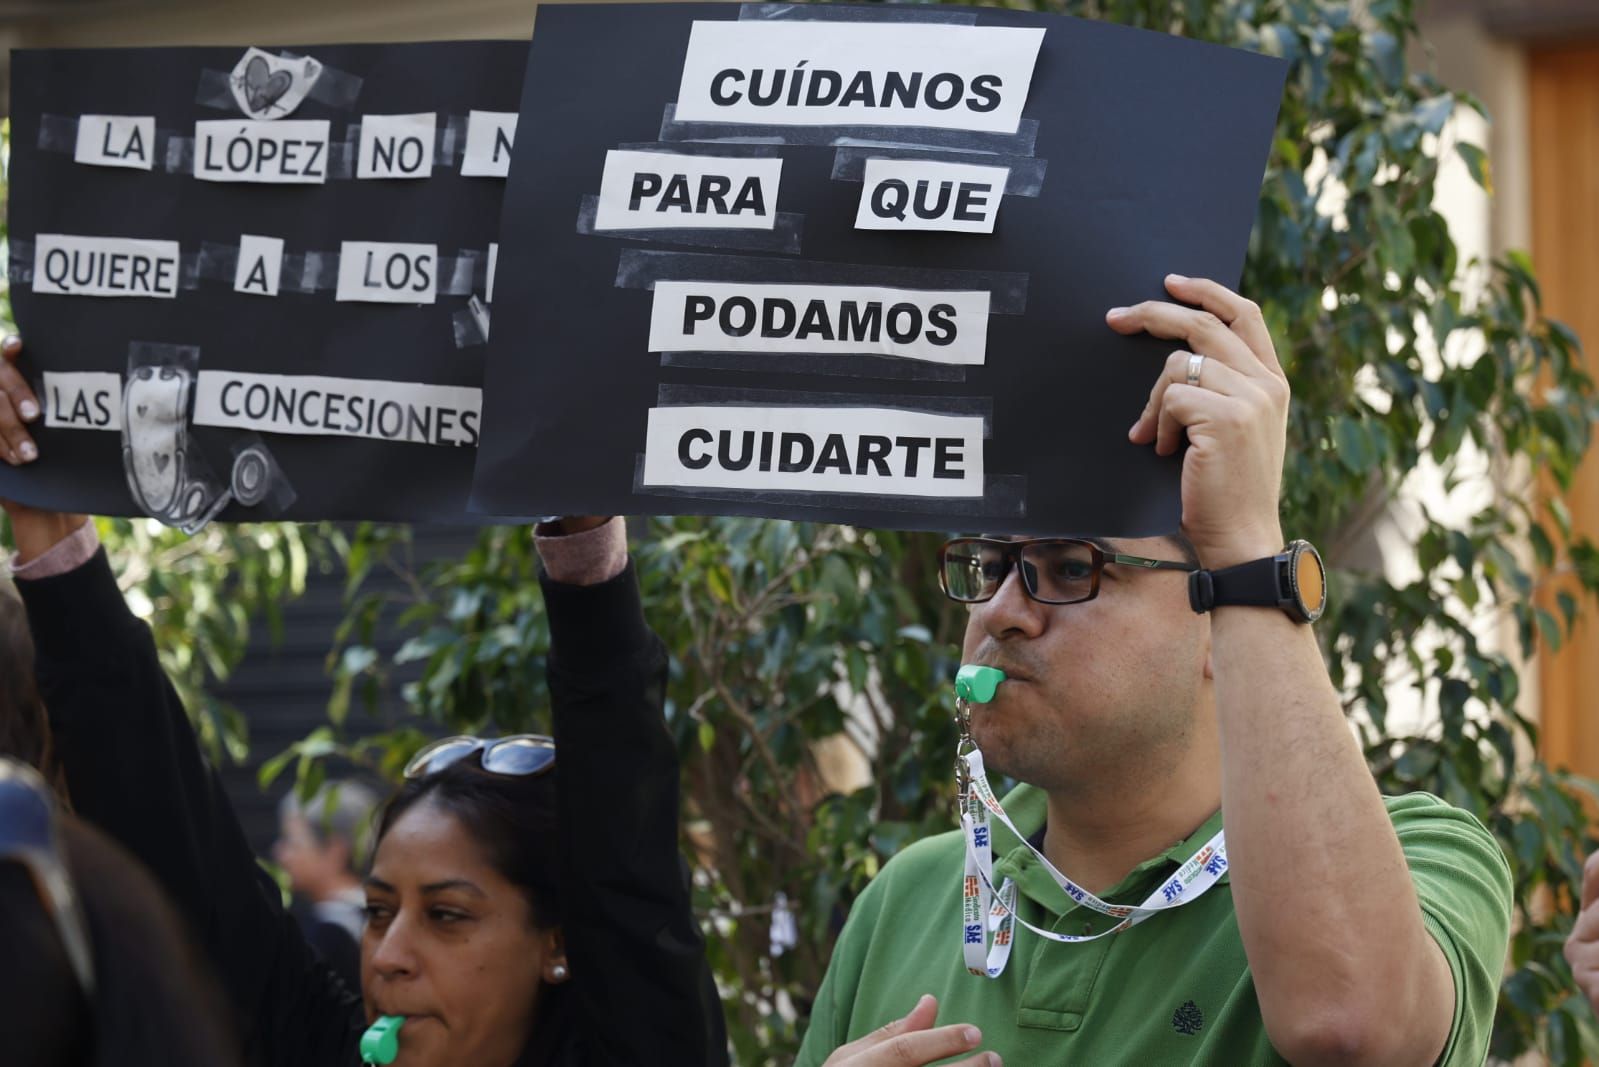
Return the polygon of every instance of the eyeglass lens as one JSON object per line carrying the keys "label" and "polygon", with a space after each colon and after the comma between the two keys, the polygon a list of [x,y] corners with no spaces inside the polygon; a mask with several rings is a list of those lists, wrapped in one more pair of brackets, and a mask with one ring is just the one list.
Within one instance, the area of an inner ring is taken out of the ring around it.
{"label": "eyeglass lens", "polygon": [[555,756],[555,749],[550,743],[532,738],[510,738],[494,744],[486,751],[482,761],[485,770],[504,775],[531,775],[541,772],[553,763]]}
{"label": "eyeglass lens", "polygon": [[425,748],[412,758],[404,770],[404,776],[408,778],[419,777],[440,771],[476,751],[482,744],[474,738],[458,738],[437,743],[436,747]]}
{"label": "eyeglass lens", "polygon": [[[1024,583],[1035,598],[1052,603],[1069,603],[1088,599],[1093,589],[1094,553],[1092,545],[1076,542],[1028,542],[1020,550]],[[974,541],[951,544],[946,550],[944,564],[945,587],[951,597],[960,601],[977,602],[989,599],[997,593],[1007,574],[1015,549],[1010,543]]]}

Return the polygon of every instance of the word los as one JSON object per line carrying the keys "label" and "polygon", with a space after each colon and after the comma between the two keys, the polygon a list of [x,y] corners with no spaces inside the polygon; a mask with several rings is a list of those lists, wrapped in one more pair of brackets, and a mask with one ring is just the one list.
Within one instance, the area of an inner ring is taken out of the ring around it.
{"label": "word los", "polygon": [[50,427],[113,431],[121,430],[122,396],[121,376],[113,372],[79,372],[67,373],[45,371],[43,375],[45,424]]}
{"label": "word los", "polygon": [[155,141],[155,120],[153,116],[122,116],[85,114],[79,117],[73,160],[83,164],[149,170],[153,168]]}
{"label": "word los", "polygon": [[783,160],[779,158],[717,157],[614,149],[607,153],[594,224],[595,231],[619,229],[713,228],[773,229]]}
{"label": "word los", "polygon": [[175,241],[130,239],[106,237],[41,234],[36,237],[33,288],[38,293],[111,297],[176,297],[180,272],[180,245]]}
{"label": "word los", "polygon": [[863,191],[856,221],[857,229],[926,230],[983,233],[992,233],[1009,174],[1009,167],[991,167],[933,161],[868,158],[865,162]]}
{"label": "word los", "polygon": [[194,421],[196,425],[242,428],[284,434],[349,436],[424,444],[476,447],[479,440],[481,390],[476,388],[316,376],[292,376],[224,371],[201,371],[197,380]]}
{"label": "word los", "polygon": [[278,184],[322,184],[327,180],[330,124],[327,120],[205,120],[195,122],[194,175],[197,179],[222,182],[248,182]]}
{"label": "word los", "polygon": [[436,301],[438,260],[436,245],[403,243],[346,241],[341,245],[336,300],[387,303],[430,304]]}
{"label": "word los", "polygon": [[919,290],[844,286],[657,281],[654,288],[649,351],[762,352],[880,354],[955,365],[978,365],[984,362],[990,295],[987,291]]}
{"label": "word los", "polygon": [[828,22],[695,21],[692,28],[674,115],[680,122],[722,122],[776,125],[854,125],[927,127],[1010,133],[1017,130],[1044,31],[1011,27]]}
{"label": "word los", "polygon": [[966,497],[983,495],[983,418],[932,414],[885,408],[763,408],[720,406],[655,407],[649,412],[643,479],[644,485],[784,491]]}

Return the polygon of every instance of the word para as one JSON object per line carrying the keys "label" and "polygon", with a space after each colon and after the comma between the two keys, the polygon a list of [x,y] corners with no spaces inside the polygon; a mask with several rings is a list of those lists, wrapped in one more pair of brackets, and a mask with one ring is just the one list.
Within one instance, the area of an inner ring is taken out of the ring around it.
{"label": "word para", "polygon": [[613,149],[607,153],[594,224],[594,230],[695,228],[700,229],[773,229],[783,159],[703,156]]}

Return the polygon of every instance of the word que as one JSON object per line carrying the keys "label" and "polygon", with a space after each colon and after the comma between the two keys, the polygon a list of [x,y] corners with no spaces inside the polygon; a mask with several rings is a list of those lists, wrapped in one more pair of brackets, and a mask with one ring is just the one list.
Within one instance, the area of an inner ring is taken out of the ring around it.
{"label": "word que", "polygon": [[992,233],[1009,176],[1009,168],[905,159],[866,159],[863,191],[856,221],[857,229],[939,231]]}

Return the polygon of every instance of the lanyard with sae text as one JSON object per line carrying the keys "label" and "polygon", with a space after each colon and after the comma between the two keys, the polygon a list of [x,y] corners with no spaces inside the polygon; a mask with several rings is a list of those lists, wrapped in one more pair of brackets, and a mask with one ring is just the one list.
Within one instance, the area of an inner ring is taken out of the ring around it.
{"label": "lanyard with sae text", "polygon": [[[967,969],[974,975],[997,979],[1008,963],[1015,921],[1044,938],[1061,943],[1081,943],[1118,933],[1165,911],[1193,901],[1215,885],[1228,868],[1224,831],[1219,831],[1138,906],[1112,905],[1082,887],[1056,869],[1010,821],[988,783],[981,754],[970,736],[971,703],[988,703],[1004,676],[997,668],[963,665],[957,679],[957,720],[960,731],[956,767],[960,818],[965,842],[962,917],[962,945]],[[1034,854],[1058,885],[1074,901],[1091,910],[1120,920],[1115,926],[1094,935],[1063,935],[1031,924],[1016,914],[1017,886],[1008,877],[997,890],[993,885],[991,812]]]}

